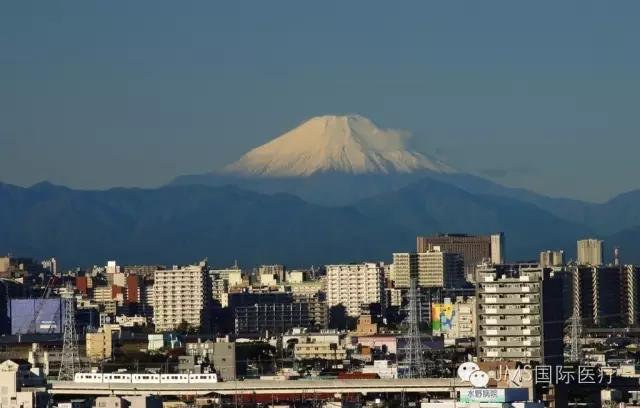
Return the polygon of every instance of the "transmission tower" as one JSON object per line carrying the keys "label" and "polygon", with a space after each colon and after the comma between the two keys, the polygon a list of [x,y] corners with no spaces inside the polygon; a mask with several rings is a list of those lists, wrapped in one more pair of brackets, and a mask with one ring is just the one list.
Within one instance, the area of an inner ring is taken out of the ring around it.
{"label": "transmission tower", "polygon": [[419,325],[420,321],[420,300],[416,283],[416,279],[412,279],[409,292],[409,302],[408,315],[409,323],[408,332],[406,338],[405,361],[405,370],[403,373],[403,378],[420,378],[424,377],[425,371],[425,365],[423,359],[423,352],[420,329]]}
{"label": "transmission tower", "polygon": [[573,362],[580,362],[581,356],[581,342],[580,344],[581,331],[582,331],[580,315],[574,311],[573,315],[570,319],[570,360]]}
{"label": "transmission tower", "polygon": [[582,300],[583,293],[580,289],[581,285],[580,284],[581,277],[577,268],[572,271],[573,301],[573,308],[572,315],[569,320],[569,330],[570,341],[569,345],[570,349],[570,360],[573,362],[580,362],[581,356],[581,345],[580,340],[582,333],[582,329],[580,307]]}
{"label": "transmission tower", "polygon": [[80,368],[80,360],[78,346],[78,341],[75,320],[75,302],[73,288],[68,283],[66,296],[64,297],[63,346],[60,368],[58,376],[58,381],[73,381],[75,374]]}

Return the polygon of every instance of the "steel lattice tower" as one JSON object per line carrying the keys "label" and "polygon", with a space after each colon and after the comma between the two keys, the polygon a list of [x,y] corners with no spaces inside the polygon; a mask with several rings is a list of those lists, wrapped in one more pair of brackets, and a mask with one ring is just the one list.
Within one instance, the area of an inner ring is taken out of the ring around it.
{"label": "steel lattice tower", "polygon": [[80,369],[80,361],[75,320],[75,301],[71,285],[67,285],[67,293],[63,303],[64,307],[63,336],[63,348],[60,368],[58,376],[58,381],[73,381],[75,373]]}
{"label": "steel lattice tower", "polygon": [[580,341],[581,333],[581,322],[580,317],[575,311],[570,319],[570,358],[571,362],[580,362],[581,358],[581,345]]}
{"label": "steel lattice tower", "polygon": [[405,378],[420,378],[424,377],[426,367],[424,363],[420,329],[419,325],[420,321],[420,300],[416,283],[416,279],[412,279],[409,292],[409,304],[408,313],[409,323],[408,332],[406,337],[405,362],[405,370],[402,376]]}

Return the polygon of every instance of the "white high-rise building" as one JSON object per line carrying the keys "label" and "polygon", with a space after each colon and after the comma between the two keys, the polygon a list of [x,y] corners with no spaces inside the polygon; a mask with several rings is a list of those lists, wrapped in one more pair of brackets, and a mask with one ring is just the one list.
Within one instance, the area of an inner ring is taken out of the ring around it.
{"label": "white high-rise building", "polygon": [[580,265],[585,265],[598,266],[603,264],[603,260],[602,256],[603,252],[603,241],[596,239],[585,239],[577,241],[577,263]]}
{"label": "white high-rise building", "polygon": [[384,267],[377,263],[364,263],[362,264],[340,265],[330,265],[326,266],[327,285],[327,305],[334,306],[341,304],[345,307],[348,315],[353,316],[360,316],[362,305],[367,305],[373,303],[383,303],[384,299]]}
{"label": "white high-rise building", "polygon": [[562,356],[562,287],[559,275],[555,275],[537,264],[496,265],[487,263],[479,266],[477,270],[478,282],[476,288],[477,314],[477,345],[479,361],[503,361],[508,360],[524,362],[537,361],[537,362],[550,361]]}
{"label": "white high-rise building", "polygon": [[157,331],[166,331],[174,329],[185,321],[191,327],[208,329],[209,321],[209,312],[211,296],[209,292],[210,286],[208,282],[208,276],[203,265],[194,265],[166,270],[156,270],[155,275],[153,293],[154,324]]}

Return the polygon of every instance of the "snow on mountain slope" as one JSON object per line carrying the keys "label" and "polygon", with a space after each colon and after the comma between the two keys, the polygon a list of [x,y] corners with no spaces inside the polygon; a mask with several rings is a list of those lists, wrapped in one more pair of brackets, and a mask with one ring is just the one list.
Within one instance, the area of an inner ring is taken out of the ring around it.
{"label": "snow on mountain slope", "polygon": [[296,128],[265,144],[250,151],[238,160],[224,168],[225,172],[250,176],[273,177],[288,177],[307,176],[321,172],[340,172],[354,174],[377,173],[408,173],[420,170],[443,172],[453,171],[448,166],[417,152],[408,150],[405,146],[410,134],[402,131],[387,129],[380,129],[367,118],[357,115],[325,116],[312,118]]}

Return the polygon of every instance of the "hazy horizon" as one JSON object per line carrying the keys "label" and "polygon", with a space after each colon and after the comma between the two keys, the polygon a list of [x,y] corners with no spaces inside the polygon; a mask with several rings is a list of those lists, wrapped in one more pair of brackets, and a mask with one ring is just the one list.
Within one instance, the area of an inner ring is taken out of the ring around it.
{"label": "hazy horizon", "polygon": [[636,102],[640,90],[637,17],[640,4],[629,1],[614,3],[582,2],[519,4],[504,2],[449,4],[415,2],[401,8],[378,2],[328,2],[312,6],[294,3],[177,4],[163,1],[114,4],[71,1],[63,5],[27,1],[0,4],[0,181],[25,186],[44,180],[74,188],[153,187],[167,183],[176,176],[214,171],[315,115],[359,113],[382,127],[412,132],[416,150],[438,157],[460,171],[472,173],[509,186],[522,187],[548,195],[602,202],[620,193],[640,188],[640,169],[635,165],[640,144]]}

